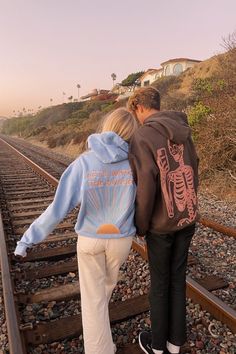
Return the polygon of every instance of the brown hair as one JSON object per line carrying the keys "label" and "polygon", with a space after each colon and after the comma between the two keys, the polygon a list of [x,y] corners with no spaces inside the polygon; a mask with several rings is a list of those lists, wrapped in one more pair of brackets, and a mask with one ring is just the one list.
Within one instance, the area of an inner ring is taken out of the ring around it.
{"label": "brown hair", "polygon": [[148,109],[153,109],[160,110],[160,94],[158,90],[151,86],[148,87],[142,88],[141,88],[135,91],[133,95],[129,98],[127,107],[130,111],[135,112],[137,108],[137,105],[141,105]]}
{"label": "brown hair", "polygon": [[138,128],[138,125],[136,120],[133,116],[127,109],[123,108],[118,108],[111,113],[106,116],[102,122],[102,124],[99,130],[100,132],[113,131],[123,139],[126,141],[129,141],[137,128]]}

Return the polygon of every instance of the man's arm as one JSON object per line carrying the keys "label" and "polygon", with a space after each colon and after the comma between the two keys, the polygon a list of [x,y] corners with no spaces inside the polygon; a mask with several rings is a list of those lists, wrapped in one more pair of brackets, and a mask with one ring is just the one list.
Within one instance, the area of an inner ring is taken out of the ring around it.
{"label": "man's arm", "polygon": [[146,127],[140,129],[135,135],[132,140],[130,144],[130,152],[129,157],[130,163],[135,181],[137,185],[136,205],[135,218],[135,222],[137,230],[138,235],[142,236],[146,234],[148,230],[154,207],[156,198],[157,179],[158,173],[158,169],[155,158],[155,155],[148,140],[148,130],[151,129]]}

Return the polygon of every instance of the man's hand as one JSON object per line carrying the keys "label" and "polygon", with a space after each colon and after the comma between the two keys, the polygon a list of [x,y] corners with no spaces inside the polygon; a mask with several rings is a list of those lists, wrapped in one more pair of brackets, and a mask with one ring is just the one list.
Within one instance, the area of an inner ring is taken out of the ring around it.
{"label": "man's hand", "polygon": [[146,244],[145,235],[141,236],[140,235],[136,235],[136,239],[139,244],[144,245]]}

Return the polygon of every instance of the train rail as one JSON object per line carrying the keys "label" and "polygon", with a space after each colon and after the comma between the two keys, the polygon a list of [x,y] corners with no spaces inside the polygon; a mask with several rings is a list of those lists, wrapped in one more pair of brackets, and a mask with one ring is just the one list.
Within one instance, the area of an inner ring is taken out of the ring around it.
{"label": "train rail", "polygon": [[[74,273],[77,269],[76,252],[76,238],[72,224],[76,215],[73,211],[43,243],[34,248],[23,261],[19,263],[12,253],[16,241],[30,224],[52,200],[58,181],[28,158],[0,138],[0,157],[1,167],[0,178],[2,193],[1,206],[2,214],[0,222],[1,270],[4,295],[4,301],[9,340],[10,354],[24,354],[28,352],[28,347],[60,340],[66,337],[77,337],[82,333],[81,314],[74,314],[54,321],[40,322],[22,321],[19,309],[30,304],[37,304],[44,301],[54,303],[58,301],[68,301],[79,297],[79,286],[78,281],[36,291],[32,293],[22,290],[22,285],[17,287],[17,283],[22,284],[46,277],[56,277],[62,274]],[[200,305],[217,319],[227,325],[236,334],[236,311],[188,276],[187,283],[187,296]],[[111,303],[110,310],[111,323],[116,323],[149,310],[147,293],[137,297],[122,301]],[[207,219],[201,219],[202,223],[235,238],[236,234],[234,229],[226,227]],[[136,344],[131,344],[119,349],[119,353],[140,353]],[[143,258],[148,259],[145,247],[134,240],[133,247]],[[3,204],[5,200],[7,207]],[[10,152],[11,157],[7,157]]]}

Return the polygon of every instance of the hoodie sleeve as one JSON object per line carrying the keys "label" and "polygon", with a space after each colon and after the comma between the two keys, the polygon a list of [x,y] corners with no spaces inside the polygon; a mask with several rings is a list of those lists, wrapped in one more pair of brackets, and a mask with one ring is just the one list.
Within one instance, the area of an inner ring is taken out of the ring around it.
{"label": "hoodie sleeve", "polygon": [[61,220],[75,207],[81,202],[81,196],[82,168],[80,160],[75,160],[64,172],[61,177],[57,188],[55,196],[53,201],[43,213],[35,220],[27,230],[19,242],[17,242],[17,246],[14,253],[16,255],[26,256],[26,249],[34,244],[36,244],[44,240],[52,231]]}
{"label": "hoodie sleeve", "polygon": [[145,128],[141,128],[137,131],[130,144],[130,150],[129,157],[130,163],[132,170],[134,179],[137,185],[136,203],[135,218],[135,223],[137,230],[137,235],[143,236],[147,233],[152,215],[153,210],[156,198],[157,178],[158,174],[158,170],[153,152],[150,147],[147,137],[144,137],[140,130],[144,129],[148,129],[146,127]]}

